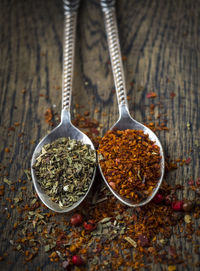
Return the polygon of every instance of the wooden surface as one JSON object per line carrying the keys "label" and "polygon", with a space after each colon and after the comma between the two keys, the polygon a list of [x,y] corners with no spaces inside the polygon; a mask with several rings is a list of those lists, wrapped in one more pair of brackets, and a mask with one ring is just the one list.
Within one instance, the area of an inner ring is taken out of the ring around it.
{"label": "wooden surface", "polygon": [[[187,182],[191,177],[195,179],[200,176],[199,146],[200,137],[200,1],[190,0],[181,1],[155,0],[122,0],[117,2],[117,14],[122,54],[125,58],[124,65],[129,103],[131,115],[137,120],[144,123],[148,122],[149,104],[161,102],[163,106],[155,108],[155,116],[161,113],[161,119],[156,119],[156,123],[167,119],[168,132],[161,131],[157,133],[167,155],[174,159],[192,157],[192,162],[186,167],[181,167],[172,174],[168,181],[172,183],[181,183],[185,185],[184,195],[193,199],[195,195],[187,190]],[[0,152],[1,164],[8,167],[3,171],[8,173],[8,178],[12,181],[23,177],[23,169],[29,167],[32,154],[37,142],[52,128],[44,120],[44,112],[51,107],[59,116],[61,104],[63,17],[62,1],[50,0],[30,0],[22,1],[0,0],[0,46],[0,81],[1,85],[0,96],[0,124],[1,148]],[[83,107],[76,109],[79,114],[89,110],[91,117],[98,119],[103,126],[102,134],[118,119],[118,110],[107,46],[102,14],[97,0],[82,0],[78,21],[78,30],[76,48],[74,85],[72,107],[72,113],[76,103]],[[1,210],[1,235],[0,252],[9,251],[8,259],[0,264],[0,270],[24,270],[21,253],[11,250],[9,241],[13,232],[13,225],[17,217],[17,213],[3,205],[6,201],[2,199]],[[48,255],[43,252],[29,266],[29,270],[36,270],[37,265],[45,262],[45,270],[55,270],[48,261]],[[182,244],[183,255],[194,248],[183,239],[177,242]],[[153,91],[158,95],[155,99],[147,99],[146,94]],[[15,131],[7,130],[17,122],[21,124],[15,127]],[[198,255],[192,253],[192,261],[198,261]],[[167,270],[166,267],[159,266],[156,270]],[[199,270],[186,266],[184,270]],[[7,197],[11,196],[11,191],[5,191]],[[5,147],[10,149],[9,154],[4,151]],[[10,219],[6,219],[8,211],[11,215]]]}

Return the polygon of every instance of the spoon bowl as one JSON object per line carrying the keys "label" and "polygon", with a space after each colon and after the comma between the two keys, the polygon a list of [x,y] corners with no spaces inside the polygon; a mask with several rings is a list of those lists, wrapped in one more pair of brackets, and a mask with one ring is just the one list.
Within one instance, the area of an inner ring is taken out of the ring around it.
{"label": "spoon bowl", "polygon": [[72,124],[70,120],[70,115],[69,111],[63,110],[62,113],[61,119],[61,123],[46,136],[42,139],[36,147],[33,154],[31,162],[31,173],[34,186],[37,193],[42,202],[50,209],[56,212],[64,213],[65,212],[69,212],[76,208],[85,199],[89,192],[92,186],[96,172],[96,167],[94,168],[93,177],[88,189],[84,196],[79,199],[79,201],[75,202],[72,206],[68,207],[63,206],[62,208],[59,204],[58,204],[52,201],[48,195],[42,190],[38,182],[33,166],[35,163],[37,158],[41,152],[42,149],[44,145],[51,143],[57,139],[63,137],[73,139],[80,141],[84,144],[90,145],[91,149],[95,150],[94,146],[90,139],[83,133]]}
{"label": "spoon bowl", "polygon": [[68,0],[64,0],[65,19],[64,38],[63,66],[63,77],[62,100],[61,123],[46,136],[42,139],[36,147],[32,157],[31,164],[31,173],[34,186],[37,193],[42,202],[50,209],[56,212],[64,213],[65,212],[69,212],[76,208],[85,198],[89,192],[93,184],[96,171],[96,166],[94,169],[92,179],[87,191],[79,200],[69,207],[62,206],[52,201],[50,197],[42,190],[40,186],[36,175],[33,166],[42,149],[44,145],[51,143],[57,139],[63,137],[73,139],[80,141],[84,144],[90,145],[91,149],[95,150],[94,146],[91,140],[71,123],[70,107],[72,90],[73,72],[74,46],[75,48],[75,33],[77,17],[77,11],[79,4],[79,0],[72,1]]}
{"label": "spoon bowl", "polygon": [[119,118],[117,122],[109,130],[125,130],[129,129],[136,130],[142,130],[146,134],[148,134],[150,140],[154,142],[160,149],[160,154],[161,158],[160,165],[160,177],[158,181],[156,186],[150,196],[138,203],[136,203],[122,196],[109,185],[104,175],[100,165],[100,160],[99,165],[100,171],[105,182],[108,187],[115,197],[122,202],[122,203],[131,207],[137,207],[142,206],[150,202],[157,192],[162,182],[164,174],[164,156],[163,149],[159,140],[152,130],[140,123],[133,119],[130,115],[128,107],[126,92],[125,81],[121,54],[119,41],[117,24],[116,19],[115,4],[115,0],[101,0],[101,5],[104,15],[105,24],[107,37],[110,56],[113,74],[118,103],[119,111]]}
{"label": "spoon bowl", "polygon": [[156,186],[150,196],[138,203],[135,203],[129,199],[120,195],[119,193],[110,186],[105,177],[101,168],[100,163],[99,164],[100,171],[103,178],[106,184],[110,190],[118,200],[122,202],[122,203],[131,207],[139,207],[144,205],[151,201],[155,195],[158,191],[162,182],[162,181],[164,174],[164,155],[162,146],[157,136],[149,128],[133,119],[130,115],[128,110],[126,106],[125,105],[120,107],[120,116],[118,120],[110,129],[111,130],[125,130],[129,129],[136,130],[141,130],[146,134],[148,134],[150,140],[154,142],[160,149],[161,162],[160,163],[161,170],[161,174]]}

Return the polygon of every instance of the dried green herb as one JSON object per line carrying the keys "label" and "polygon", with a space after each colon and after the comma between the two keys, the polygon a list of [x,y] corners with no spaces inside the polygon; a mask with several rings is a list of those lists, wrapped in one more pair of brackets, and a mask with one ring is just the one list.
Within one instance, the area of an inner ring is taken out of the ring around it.
{"label": "dried green herb", "polygon": [[58,138],[58,139],[49,144],[45,145],[44,146],[33,167],[39,183],[41,187],[50,198],[61,206],[70,207],[82,197],[87,191],[92,179],[95,165],[96,163],[96,152],[92,150],[90,146],[83,143],[74,139],[64,138]]}
{"label": "dried green herb", "polygon": [[12,186],[13,182],[4,177],[3,182],[10,186],[11,184]]}

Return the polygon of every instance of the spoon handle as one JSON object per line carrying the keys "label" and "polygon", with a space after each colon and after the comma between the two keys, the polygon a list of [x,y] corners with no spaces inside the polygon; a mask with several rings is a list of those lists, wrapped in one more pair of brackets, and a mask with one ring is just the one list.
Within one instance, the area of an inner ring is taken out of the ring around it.
{"label": "spoon handle", "polygon": [[117,96],[118,104],[120,110],[124,105],[128,111],[128,108],[125,81],[121,53],[118,34],[118,29],[116,20],[115,1],[116,0],[101,0],[101,6],[104,14],[104,18],[107,36],[109,50],[111,61],[112,68]]}
{"label": "spoon handle", "polygon": [[74,60],[75,42],[76,32],[77,12],[79,5],[80,0],[63,0],[64,8],[64,39],[63,60],[63,71],[62,92],[62,110],[64,109],[68,111],[70,110],[71,98],[72,88],[73,78]]}

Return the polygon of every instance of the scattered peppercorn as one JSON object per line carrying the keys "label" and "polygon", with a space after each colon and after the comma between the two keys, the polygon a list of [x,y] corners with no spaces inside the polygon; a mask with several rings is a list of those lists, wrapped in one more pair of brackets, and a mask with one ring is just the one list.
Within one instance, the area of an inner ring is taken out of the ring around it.
{"label": "scattered peppercorn", "polygon": [[182,205],[183,210],[187,212],[191,211],[194,207],[194,202],[189,200],[185,201],[184,200],[183,207]]}
{"label": "scattered peppercorn", "polygon": [[85,221],[83,225],[85,229],[85,230],[89,231],[93,231],[96,227],[94,220],[88,220],[87,222]]}
{"label": "scattered peppercorn", "polygon": [[163,195],[159,193],[158,193],[154,196],[153,201],[154,203],[158,204],[162,202],[163,200]]}
{"label": "scattered peppercorn", "polygon": [[73,264],[79,266],[84,264],[84,262],[82,258],[78,255],[74,255],[73,257],[72,255],[72,260]]}
{"label": "scattered peppercorn", "polygon": [[[170,238],[174,234],[179,238],[179,229],[185,238],[184,243],[188,240],[194,244],[195,249],[195,253],[199,253],[199,247],[196,242],[200,234],[200,228],[193,229],[193,225],[198,223],[200,216],[199,184],[195,180],[194,183],[187,188],[196,193],[194,203],[195,207],[187,214],[181,211],[174,211],[172,207],[172,202],[178,201],[176,194],[176,187],[168,186],[164,180],[159,192],[165,198],[161,203],[157,204],[152,201],[148,204],[140,208],[132,209],[119,204],[102,183],[97,179],[99,187],[89,197],[76,212],[91,220],[96,229],[96,231],[86,230],[83,224],[78,227],[72,227],[70,216],[54,213],[49,210],[40,202],[29,184],[29,169],[26,172],[27,179],[18,180],[17,183],[20,189],[12,190],[13,182],[6,178],[4,181],[5,185],[0,188],[3,194],[1,198],[2,202],[3,210],[5,214],[2,219],[12,217],[14,209],[19,214],[15,221],[9,221],[16,228],[10,233],[9,242],[18,253],[23,253],[27,267],[31,269],[31,260],[39,253],[44,251],[49,254],[49,258],[52,263],[52,269],[58,269],[54,265],[59,261],[63,267],[68,270],[82,270],[82,266],[72,266],[77,264],[71,260],[73,256],[79,256],[85,262],[84,270],[96,271],[97,270],[130,270],[148,270],[151,262],[156,265],[157,263],[162,264],[163,269],[178,270],[180,265],[180,270],[199,266],[198,262],[193,263],[183,255],[189,252],[185,247],[181,251],[183,254],[179,253],[178,247],[173,247],[174,238]],[[97,144],[99,139],[92,128],[99,130],[99,124],[94,120],[82,116],[78,117],[76,121],[83,126],[94,139]],[[177,168],[177,162],[166,163],[168,171]],[[3,253],[3,260],[10,262],[10,253],[7,259]],[[27,186],[27,191],[20,187]],[[165,204],[167,199],[169,199],[169,205]],[[38,267],[37,270],[40,271],[44,268]],[[183,199],[183,205],[187,202]],[[2,171],[5,166],[1,165]],[[8,185],[11,189],[6,189]],[[10,193],[8,197],[7,190]]]}
{"label": "scattered peppercorn", "polygon": [[71,218],[70,221],[73,226],[78,226],[82,224],[83,220],[83,216],[82,215],[77,213],[78,214],[74,214]]}
{"label": "scattered peppercorn", "polygon": [[183,209],[183,201],[175,201],[173,202],[172,203],[172,209],[175,211],[182,211]]}

